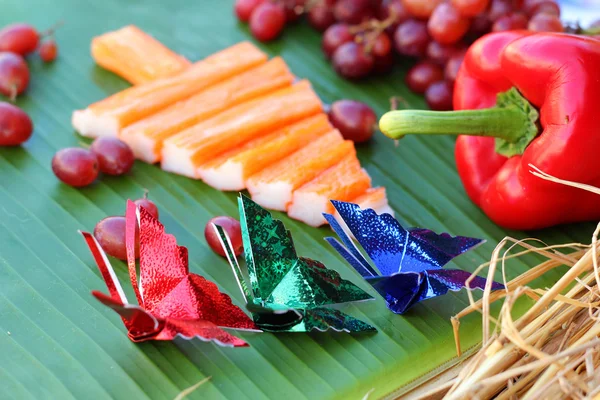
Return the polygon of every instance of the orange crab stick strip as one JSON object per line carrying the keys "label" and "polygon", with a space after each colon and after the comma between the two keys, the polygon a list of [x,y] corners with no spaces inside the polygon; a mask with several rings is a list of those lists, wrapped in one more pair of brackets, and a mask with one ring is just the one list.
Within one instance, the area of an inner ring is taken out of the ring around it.
{"label": "orange crab stick strip", "polygon": [[[357,197],[348,201],[359,205],[362,209],[370,208],[374,210],[380,214],[384,213],[388,213],[393,216],[395,211],[389,206],[388,200],[386,196],[386,189],[383,187],[379,187],[375,188],[370,188],[364,193]],[[339,220],[339,216],[336,211],[335,217]]]}
{"label": "orange crab stick strip", "polygon": [[139,120],[159,111],[176,102],[189,97],[205,88],[262,63],[266,62],[267,56],[252,44],[248,42],[242,42],[212,55],[194,64],[183,72],[172,77],[160,79],[126,89],[92,105],[86,109],[75,111],[73,115],[72,122],[75,129],[85,136],[95,137],[102,136],[117,136],[123,128]]}
{"label": "orange crab stick strip", "polygon": [[219,190],[241,190],[245,188],[245,180],[252,175],[262,170],[292,153],[333,129],[326,114],[318,114],[278,130],[268,135],[257,138],[225,153],[211,161],[201,166],[198,170],[198,174],[206,183]]}
{"label": "orange crab stick strip", "polygon": [[371,185],[371,180],[366,171],[362,169],[359,161],[354,154],[347,154],[340,162],[321,173],[316,178],[297,189],[293,192],[292,201],[287,210],[290,217],[301,221],[311,226],[317,227],[326,223],[323,212],[331,213],[335,210],[329,200],[348,201],[364,193]]}
{"label": "orange crab stick strip", "polygon": [[129,144],[137,158],[150,163],[160,162],[162,144],[165,139],[230,107],[290,85],[294,78],[283,60],[278,57],[266,63],[260,65],[213,86],[187,99],[174,104],[159,112],[141,120],[123,129],[120,138]]}
{"label": "orange crab stick strip", "polygon": [[312,180],[322,172],[337,163],[348,154],[355,155],[355,149],[352,141],[344,141],[339,131],[333,130],[313,142],[248,179],[246,185],[254,201],[264,207],[276,210],[285,211],[292,199],[292,192],[304,184]]}
{"label": "orange crab stick strip", "polygon": [[223,112],[212,118],[191,127],[165,140],[163,145],[161,165],[164,170],[195,178],[199,177],[197,169],[202,165],[217,157],[221,154],[250,140],[263,136],[277,129],[306,117],[319,113],[322,109],[321,103],[307,81],[301,81],[295,85],[244,103]]}
{"label": "orange crab stick strip", "polygon": [[118,75],[135,85],[175,75],[187,69],[191,64],[188,60],[172,51],[152,37],[133,25],[129,25],[118,30],[106,33],[93,39],[91,46],[92,56],[97,64]]}

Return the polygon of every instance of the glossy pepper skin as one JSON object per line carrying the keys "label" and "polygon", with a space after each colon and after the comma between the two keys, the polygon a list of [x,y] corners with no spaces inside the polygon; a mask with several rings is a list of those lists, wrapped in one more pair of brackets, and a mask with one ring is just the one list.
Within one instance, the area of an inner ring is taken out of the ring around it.
{"label": "glossy pepper skin", "polygon": [[524,230],[542,228],[562,223],[600,219],[600,195],[542,180],[530,173],[529,163],[555,177],[600,187],[600,74],[600,41],[590,38],[552,33],[504,32],[485,36],[475,43],[468,52],[456,82],[454,104],[456,110],[489,108],[495,104],[497,93],[516,87],[525,98],[540,111],[541,132],[527,147],[523,154],[507,158],[496,153],[493,137],[459,136],[456,143],[455,156],[459,173],[468,195],[492,220],[504,227]]}
{"label": "glossy pepper skin", "polygon": [[459,174],[468,195],[492,220],[503,227],[522,230],[539,229],[563,223],[600,219],[600,196],[582,190],[543,180],[532,174],[530,164],[557,178],[600,187],[600,39],[556,33],[532,33],[521,30],[488,34],[477,41],[469,48],[456,80],[454,95],[454,111],[444,112],[417,110],[396,110],[384,114],[379,123],[381,131],[391,138],[398,139],[408,134],[459,134],[455,149],[455,157]]}

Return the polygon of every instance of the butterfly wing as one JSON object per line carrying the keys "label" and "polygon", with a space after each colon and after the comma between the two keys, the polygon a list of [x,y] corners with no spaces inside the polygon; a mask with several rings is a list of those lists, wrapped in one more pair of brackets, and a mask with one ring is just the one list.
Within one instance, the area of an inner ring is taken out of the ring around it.
{"label": "butterfly wing", "polygon": [[[137,215],[139,230],[140,264],[140,285],[144,308],[151,312],[175,289],[180,282],[188,276],[188,253],[185,247],[177,245],[175,237],[165,233],[164,227],[160,222],[144,209],[140,207],[136,207],[134,203],[129,201],[126,216],[128,222]],[[127,232],[131,235],[131,229]]]}
{"label": "butterfly wing", "polygon": [[291,236],[281,221],[274,219],[270,213],[244,195],[240,195],[238,200],[243,243],[248,273],[253,293],[257,301],[261,301],[269,296],[298,260]]}
{"label": "butterfly wing", "polygon": [[342,242],[342,243],[331,237],[326,237],[325,240],[358,272],[365,278],[378,276],[378,274],[369,264],[358,249],[352,240],[338,222],[332,214],[323,213],[325,218]]}
{"label": "butterfly wing", "polygon": [[320,307],[309,309],[304,310],[303,331],[309,332],[315,330],[323,332],[331,329],[338,332],[358,333],[359,332],[377,332],[376,328],[369,324],[355,318],[335,309]]}
{"label": "butterfly wing", "polygon": [[[456,269],[447,270],[443,269],[437,269],[435,270],[429,270],[424,272],[424,285],[423,290],[418,301],[446,294],[449,290],[454,291],[458,291],[466,286],[466,281],[473,275],[469,272]],[[484,277],[475,276],[469,283],[470,289],[484,289],[487,281]],[[504,289],[504,285],[497,282],[492,282],[492,290]]]}
{"label": "butterfly wing", "polygon": [[423,281],[423,275],[420,273],[408,272],[410,273],[400,273],[389,276],[376,279],[368,279],[369,282],[385,300],[389,309],[395,313],[402,314],[408,310],[413,305],[421,299],[421,294],[424,288]]}
{"label": "butterfly wing", "polygon": [[434,269],[441,268],[451,260],[456,257],[472,249],[485,242],[485,240],[481,239],[459,236],[454,237],[446,233],[439,234],[427,229],[414,228],[409,230],[410,236],[407,245],[407,253],[403,261],[402,270],[404,272],[414,271],[421,272],[427,269]]}
{"label": "butterfly wing", "polygon": [[408,231],[401,226],[390,214],[384,214],[378,215],[373,209],[362,209],[356,204],[332,200],[332,203],[345,223],[367,253],[381,274],[387,276],[399,272],[405,253],[405,245],[408,238]]}

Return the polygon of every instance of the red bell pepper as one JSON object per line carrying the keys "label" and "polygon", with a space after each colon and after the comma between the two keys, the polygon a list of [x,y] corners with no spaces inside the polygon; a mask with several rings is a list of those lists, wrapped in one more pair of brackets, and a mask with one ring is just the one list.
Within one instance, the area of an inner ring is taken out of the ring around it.
{"label": "red bell pepper", "polygon": [[454,111],[446,112],[403,110],[389,112],[380,119],[380,128],[387,136],[397,139],[407,134],[457,134],[455,153],[458,172],[469,197],[497,224],[512,229],[537,229],[563,223],[600,219],[600,196],[537,178],[530,173],[529,163],[555,177],[600,187],[600,54],[600,40],[565,34],[514,31],[489,34],[476,41],[468,51],[456,80],[454,96]]}

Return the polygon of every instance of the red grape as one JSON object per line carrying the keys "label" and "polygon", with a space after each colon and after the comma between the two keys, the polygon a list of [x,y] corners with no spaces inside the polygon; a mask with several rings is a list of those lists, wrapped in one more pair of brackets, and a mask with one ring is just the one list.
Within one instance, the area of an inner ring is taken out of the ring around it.
{"label": "red grape", "polygon": [[520,13],[514,13],[500,17],[495,21],[492,27],[492,31],[495,32],[503,31],[514,30],[526,29],[528,24],[527,18],[524,14]]}
{"label": "red grape", "polygon": [[426,62],[421,62],[412,67],[407,74],[405,79],[406,83],[411,90],[422,95],[432,83],[442,80],[444,75],[442,68],[438,65],[425,61]]}
{"label": "red grape", "polygon": [[241,233],[241,229],[239,221],[229,216],[217,216],[208,221],[205,227],[204,233],[207,243],[212,250],[220,256],[225,257],[226,255],[220,241],[219,236],[212,224],[222,227],[229,237],[235,255],[238,256],[243,253],[243,245]]}
{"label": "red grape", "polygon": [[301,16],[304,10],[304,7],[306,0],[283,0],[283,3],[287,22],[294,22],[298,20]]}
{"label": "red grape", "polygon": [[138,199],[133,202],[139,207],[140,206],[144,208],[147,212],[157,219],[159,218],[159,213],[158,208],[154,202],[152,200],[148,199],[148,193],[147,190],[144,194],[143,198]]}
{"label": "red grape", "polygon": [[427,29],[427,23],[413,19],[409,19],[398,26],[394,34],[394,41],[395,47],[398,53],[408,56],[421,57],[425,55],[430,38]]}
{"label": "red grape", "polygon": [[494,22],[499,18],[512,12],[512,6],[510,0],[491,0],[488,16],[490,21]]}
{"label": "red grape", "polygon": [[469,28],[470,24],[469,19],[461,15],[455,7],[450,3],[442,3],[435,9],[428,22],[428,32],[435,40],[442,44],[452,44],[457,42],[465,35]]}
{"label": "red grape", "polygon": [[6,26],[0,31],[0,51],[6,51],[15,53],[24,56],[32,52],[37,48],[39,40],[39,35],[36,29],[31,26],[31,25],[23,23],[17,23]]}
{"label": "red grape", "polygon": [[376,57],[384,57],[391,53],[392,48],[392,44],[390,39],[388,35],[384,32],[382,32],[373,40],[371,49],[371,53]]}
{"label": "red grape", "polygon": [[452,110],[453,86],[451,83],[444,81],[439,81],[430,85],[425,94],[425,98],[429,107],[433,110],[442,111]]}
{"label": "red grape", "polygon": [[329,119],[333,126],[338,129],[345,139],[354,141],[356,143],[360,143],[368,141],[372,137],[377,121],[377,117],[374,111],[366,104],[352,100],[340,100],[333,103],[329,112]]}
{"label": "red grape", "polygon": [[18,54],[10,52],[0,52],[0,93],[10,97],[13,100],[27,88],[30,76],[28,67],[24,59]]}
{"label": "red grape", "polygon": [[335,50],[343,44],[354,40],[354,35],[350,31],[350,27],[346,24],[339,23],[331,26],[325,31],[322,40],[322,49],[324,53],[327,58],[331,58]]}
{"label": "red grape", "polygon": [[549,14],[535,14],[531,19],[527,27],[528,30],[539,32],[563,32],[564,28],[561,21],[559,17]]}
{"label": "red grape", "polygon": [[458,10],[460,14],[466,17],[474,17],[483,12],[488,6],[490,0],[451,0],[452,5]]}
{"label": "red grape", "polygon": [[39,54],[41,59],[45,62],[50,62],[55,60],[57,56],[58,51],[57,46],[55,41],[51,39],[47,39],[42,42],[39,48]]}
{"label": "red grape", "polygon": [[404,6],[408,13],[419,19],[428,19],[431,15],[436,7],[445,0],[402,0]]}
{"label": "red grape", "polygon": [[252,13],[257,6],[261,4],[265,0],[236,0],[234,10],[239,20],[245,22],[249,20]]}
{"label": "red grape", "polygon": [[444,76],[447,81],[453,84],[458,74],[460,68],[464,59],[465,53],[463,50],[463,52],[459,52],[452,57],[450,59],[447,63],[444,70]]}
{"label": "red grape", "polygon": [[428,59],[433,62],[439,64],[443,65],[456,53],[457,49],[455,46],[449,45],[444,45],[439,43],[435,41],[432,41],[428,44],[426,54]]}
{"label": "red grape", "polygon": [[363,45],[355,42],[347,42],[336,49],[333,54],[332,61],[333,67],[339,75],[351,79],[356,79],[364,77],[370,73],[374,65],[374,60],[371,54],[367,53]]}
{"label": "red grape", "polygon": [[550,15],[560,16],[560,8],[555,1],[547,0],[524,0],[523,5],[523,10],[527,15],[532,16],[539,13],[552,14]]}
{"label": "red grape", "polygon": [[286,21],[286,15],[282,6],[278,4],[267,2],[261,4],[252,12],[249,23],[250,29],[254,37],[263,42],[269,41],[275,39],[282,31]]}
{"label": "red grape", "polygon": [[[126,219],[122,216],[110,216],[99,221],[95,226],[93,234],[95,238],[105,252],[109,255],[122,260],[127,260],[126,241]],[[136,248],[136,258],[137,258],[139,250]]]}
{"label": "red grape", "polygon": [[100,137],[95,139],[90,148],[90,150],[97,156],[100,171],[109,175],[121,175],[128,172],[133,166],[135,158],[132,150],[126,143],[116,138],[110,137]]}
{"label": "red grape", "polygon": [[86,186],[92,183],[98,177],[98,161],[96,155],[92,152],[86,149],[78,148],[66,148],[57,152],[52,159],[52,169],[55,175],[63,182],[71,186],[78,187]]}
{"label": "red grape", "polygon": [[379,20],[384,20],[393,15],[395,16],[395,23],[397,24],[402,22],[410,18],[411,16],[405,7],[401,0],[383,0],[380,6],[378,16]]}
{"label": "red grape", "polygon": [[335,3],[334,12],[335,17],[338,21],[350,24],[357,24],[366,19],[373,17],[373,12],[372,5],[370,0],[339,0]]}
{"label": "red grape", "polygon": [[487,33],[491,31],[492,21],[489,20],[489,15],[485,13],[482,13],[472,18],[470,26],[466,36],[469,41],[473,41],[477,39]]}
{"label": "red grape", "polygon": [[14,146],[19,145],[28,140],[32,133],[33,129],[33,124],[30,118],[26,113],[16,106],[6,102],[0,102],[0,146]]}
{"label": "red grape", "polygon": [[333,25],[336,21],[333,11],[333,5],[335,4],[335,0],[322,0],[311,8],[308,13],[308,19],[310,24],[317,30],[321,32],[325,31],[328,28]]}

